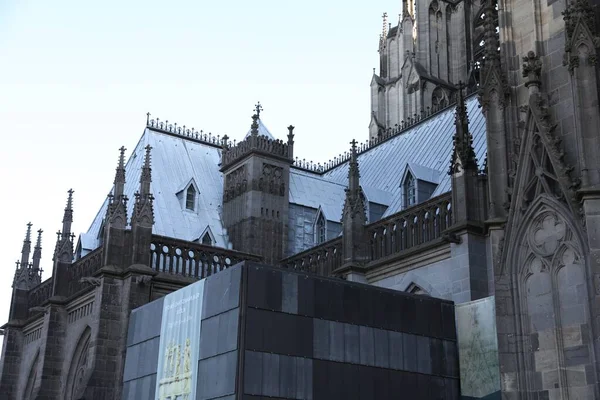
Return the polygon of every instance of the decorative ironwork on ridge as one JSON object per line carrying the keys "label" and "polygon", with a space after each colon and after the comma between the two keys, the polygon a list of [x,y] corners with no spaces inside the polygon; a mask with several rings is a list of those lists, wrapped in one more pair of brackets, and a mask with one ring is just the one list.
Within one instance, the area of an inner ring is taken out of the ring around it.
{"label": "decorative ironwork on ridge", "polygon": [[[243,141],[229,140],[228,136],[213,135],[194,128],[188,128],[184,125],[180,126],[175,123],[170,124],[168,120],[150,119],[150,113],[147,113],[147,127],[156,130],[209,144],[223,149],[228,148],[231,155],[223,157],[222,166],[227,165],[249,150],[246,145],[240,147],[251,135]],[[395,137],[413,127],[437,115],[442,112],[455,107],[456,101],[445,107],[428,107],[419,114],[415,114],[411,117],[394,126],[388,128],[376,139],[357,144],[357,154],[359,155]],[[318,174],[323,174],[348,161],[351,153],[347,151],[323,163],[293,157],[292,167]],[[281,145],[281,150],[275,150],[275,155],[287,158],[294,154],[289,149],[283,150],[288,144],[278,139],[274,141],[260,136],[253,137],[263,139],[255,145],[257,150],[270,151],[274,142],[277,149]],[[465,99],[477,93],[475,89],[470,89],[466,94]],[[232,149],[239,149],[232,153]]]}
{"label": "decorative ironwork on ridge", "polygon": [[[357,154],[359,155],[401,134],[411,128],[437,115],[442,112],[450,109],[456,107],[456,101],[445,107],[429,107],[425,110],[421,110],[421,114],[415,114],[411,117],[392,127],[385,129],[377,139],[369,140],[363,143],[357,143]],[[349,150],[324,163],[317,163],[296,157],[292,166],[296,168],[318,174],[323,174],[348,161],[351,154]],[[476,94],[476,89],[469,89],[464,99]]]}
{"label": "decorative ironwork on ridge", "polygon": [[202,130],[197,130],[194,128],[189,128],[184,125],[179,125],[175,122],[170,124],[168,120],[162,121],[158,118],[151,118],[151,114],[147,113],[146,127],[151,128],[151,129],[193,140],[199,141],[213,146],[222,147],[223,141],[220,135],[214,135],[210,132],[206,133]]}

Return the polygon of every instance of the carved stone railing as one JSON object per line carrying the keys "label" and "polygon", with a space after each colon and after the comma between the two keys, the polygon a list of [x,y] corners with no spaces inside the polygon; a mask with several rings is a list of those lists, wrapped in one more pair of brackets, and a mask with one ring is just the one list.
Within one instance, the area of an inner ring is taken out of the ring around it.
{"label": "carved stone railing", "polygon": [[68,269],[68,295],[70,296],[87,287],[89,287],[89,283],[83,282],[80,279],[91,277],[102,267],[102,255],[103,247],[99,247],[75,262]]}
{"label": "carved stone railing", "polygon": [[28,306],[29,308],[41,306],[44,302],[50,298],[52,294],[53,283],[52,276],[40,284],[32,289],[28,293]]}
{"label": "carved stone railing", "polygon": [[232,250],[190,242],[177,240],[157,235],[153,235],[150,247],[151,254],[150,261],[150,267],[159,272],[197,278],[202,279],[215,273],[232,266],[241,261],[261,261],[261,257],[256,255],[244,253]]}
{"label": "carved stone railing", "polygon": [[[443,233],[452,223],[451,194],[447,193],[366,226],[366,232],[370,247],[369,258],[371,262],[402,252],[413,247],[432,242],[443,237]],[[338,268],[342,266],[342,237],[331,240],[282,260],[280,264],[281,267],[328,277]]]}
{"label": "carved stone railing", "polygon": [[370,240],[370,257],[372,261],[395,254],[416,246],[442,238],[442,232],[452,224],[451,193],[446,193],[371,224],[367,226],[367,233]]}
{"label": "carved stone railing", "polygon": [[282,260],[280,266],[283,268],[291,269],[296,271],[307,272],[323,276],[330,276],[334,270],[341,266],[342,262],[342,238],[339,237],[323,243],[317,246],[296,254],[286,259]]}

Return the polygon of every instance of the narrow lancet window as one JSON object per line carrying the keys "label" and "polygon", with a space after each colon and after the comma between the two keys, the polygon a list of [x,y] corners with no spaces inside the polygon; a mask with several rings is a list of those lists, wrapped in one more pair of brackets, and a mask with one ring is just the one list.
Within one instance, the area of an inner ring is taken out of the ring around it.
{"label": "narrow lancet window", "polygon": [[186,209],[191,210],[195,210],[196,198],[196,190],[194,186],[190,185],[187,190],[186,195]]}
{"label": "narrow lancet window", "polygon": [[409,172],[406,177],[404,185],[404,189],[405,203],[406,207],[410,207],[416,204],[416,183],[414,177]]}
{"label": "narrow lancet window", "polygon": [[318,243],[322,243],[326,241],[326,222],[324,217],[323,214],[320,214],[318,219],[317,222],[317,241]]}

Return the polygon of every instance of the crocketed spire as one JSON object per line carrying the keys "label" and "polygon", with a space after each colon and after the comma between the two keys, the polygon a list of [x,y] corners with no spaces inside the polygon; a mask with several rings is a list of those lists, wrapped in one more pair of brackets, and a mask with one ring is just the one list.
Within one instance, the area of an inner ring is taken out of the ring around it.
{"label": "crocketed spire", "polygon": [[124,154],[126,150],[123,146],[119,150],[120,153],[115,175],[113,193],[108,195],[109,201],[107,209],[106,223],[112,227],[123,229],[127,226],[127,205],[128,197],[124,194],[125,178]]}
{"label": "crocketed spire", "polygon": [[455,117],[455,126],[456,130],[453,138],[454,146],[453,154],[449,174],[452,174],[467,169],[477,169],[477,160],[473,146],[473,138],[469,131],[468,118],[465,99],[463,94],[464,84],[459,81],[459,86]]}
{"label": "crocketed spire", "polygon": [[139,190],[135,195],[136,198],[133,211],[132,220],[132,227],[135,225],[141,225],[150,227],[154,224],[153,203],[154,198],[150,190],[150,186],[152,181],[151,172],[151,153],[152,147],[148,144],[145,148],[145,158],[140,177],[140,185]]}

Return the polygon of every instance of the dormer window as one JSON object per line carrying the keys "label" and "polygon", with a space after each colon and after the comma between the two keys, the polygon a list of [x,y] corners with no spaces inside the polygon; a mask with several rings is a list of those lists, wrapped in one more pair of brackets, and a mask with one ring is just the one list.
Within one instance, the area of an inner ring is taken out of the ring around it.
{"label": "dormer window", "polygon": [[416,204],[416,181],[413,175],[409,172],[406,176],[404,184],[404,189],[405,207],[410,207]]}
{"label": "dormer window", "polygon": [[316,229],[316,235],[317,243],[322,243],[326,241],[326,221],[323,214],[321,212],[317,220]]}
{"label": "dormer window", "polygon": [[211,237],[209,233],[210,232],[206,232],[203,236],[201,242],[202,240],[202,244],[210,246],[212,246],[213,242]]}
{"label": "dormer window", "polygon": [[195,188],[194,185],[190,185],[187,190],[186,193],[186,209],[189,210],[193,211],[195,210],[196,200],[196,195],[197,193]]}

